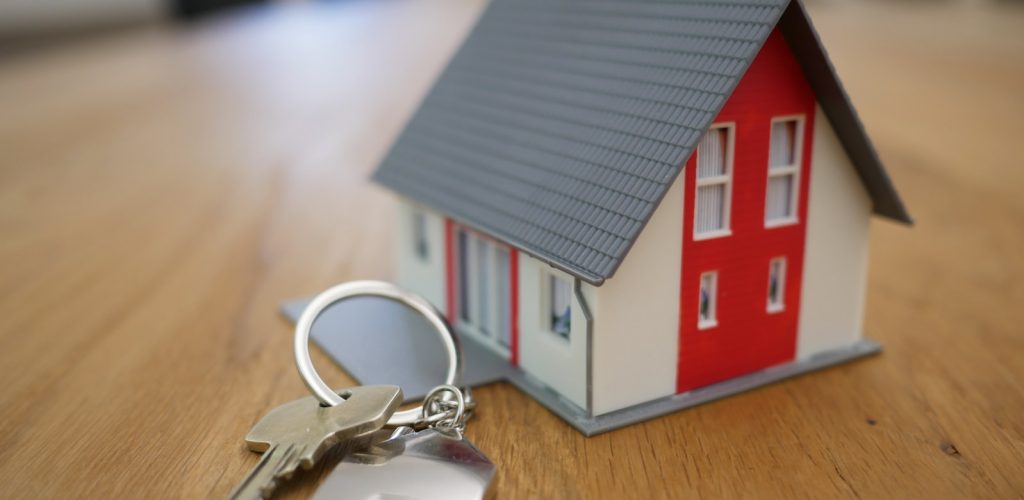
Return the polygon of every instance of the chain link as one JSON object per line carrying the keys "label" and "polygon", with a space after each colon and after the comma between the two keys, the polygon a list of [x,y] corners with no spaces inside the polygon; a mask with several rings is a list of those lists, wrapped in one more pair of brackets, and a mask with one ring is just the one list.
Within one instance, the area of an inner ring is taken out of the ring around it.
{"label": "chain link", "polygon": [[436,387],[429,392],[424,401],[421,421],[428,427],[442,428],[456,430],[460,432],[464,429],[466,422],[471,415],[476,405],[468,388],[464,391],[452,385],[444,384]]}

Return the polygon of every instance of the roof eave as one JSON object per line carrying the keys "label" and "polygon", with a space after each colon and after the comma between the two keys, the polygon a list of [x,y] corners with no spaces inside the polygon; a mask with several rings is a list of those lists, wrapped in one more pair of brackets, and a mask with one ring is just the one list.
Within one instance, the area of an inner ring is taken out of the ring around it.
{"label": "roof eave", "polygon": [[550,266],[573,276],[591,285],[600,286],[605,282],[607,278],[579,267],[564,264],[543,256],[542,252],[519,240],[497,231],[492,228],[482,227],[466,221],[458,220],[446,209],[426,200],[418,198],[414,193],[399,190],[380,175],[378,170],[371,177],[371,181],[401,197],[409,199],[416,203],[431,207],[431,209],[437,211],[445,217],[453,219],[460,225],[479,232],[497,240]]}
{"label": "roof eave", "polygon": [[810,85],[815,89],[820,106],[837,134],[844,149],[855,166],[859,177],[873,200],[873,210],[875,214],[909,225],[913,224],[913,220],[896,190],[867,134],[865,129],[843,86],[805,9],[799,0],[792,0],[777,25],[796,56]]}

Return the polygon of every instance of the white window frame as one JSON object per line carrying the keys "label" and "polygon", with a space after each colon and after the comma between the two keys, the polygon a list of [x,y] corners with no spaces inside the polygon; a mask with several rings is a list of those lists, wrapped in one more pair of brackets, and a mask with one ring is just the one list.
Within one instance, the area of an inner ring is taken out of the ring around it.
{"label": "white window frame", "polygon": [[[543,293],[540,294],[542,302],[541,306],[541,330],[549,333],[553,336],[566,342],[570,342],[572,334],[572,318],[574,294],[574,284],[573,280],[550,271],[542,271],[541,281],[542,280]],[[569,288],[569,301],[570,327],[569,331],[564,335],[556,331],[552,327],[552,322],[554,286],[553,285],[555,280],[561,281],[567,284]]]}
{"label": "white window frame", "polygon": [[[456,286],[462,287],[464,281],[469,289],[465,291],[466,303],[462,303],[462,289],[457,296],[456,325],[459,330],[482,340],[484,344],[507,358],[510,354],[511,346],[502,342],[499,320],[498,287],[500,282],[499,275],[501,270],[497,257],[499,250],[504,250],[510,258],[509,263],[511,267],[511,251],[510,247],[484,235],[460,225],[456,225],[453,235],[456,252]],[[485,250],[488,254],[487,260],[490,268],[489,290],[487,294],[487,325],[478,324],[481,297],[480,288],[480,264],[476,246],[482,242],[485,246]],[[513,318],[510,303],[506,316],[509,332],[509,344],[511,344]],[[459,234],[465,234],[467,238],[466,255],[463,255],[458,245]],[[514,300],[511,296],[511,276],[507,276],[505,280],[510,289],[504,295],[509,301]],[[461,261],[467,259],[465,267],[469,275],[464,279],[461,275]],[[468,320],[462,317],[465,310]]]}
{"label": "white window frame", "polygon": [[[786,279],[788,263],[786,256],[774,257],[769,261],[767,290],[768,292],[766,309],[768,313],[777,313],[785,310],[785,303]],[[779,273],[777,291],[777,300],[773,302],[771,294],[771,275],[777,263],[779,264]]]}
{"label": "white window frame", "polygon": [[[772,119],[769,128],[769,134],[771,134],[775,124],[779,122],[796,121],[796,127],[794,141],[794,164],[780,167],[773,167],[771,163],[771,154],[770,150],[772,142],[771,135],[769,135],[769,148],[767,171],[767,177],[765,187],[765,228],[772,228],[792,225],[799,222],[798,213],[801,183],[800,168],[803,162],[803,145],[805,126],[805,115],[799,114],[797,115],[780,116]],[[769,219],[767,211],[768,195],[772,178],[790,175],[793,177],[792,196],[790,203],[790,216],[781,218]]]}
{"label": "white window frame", "polygon": [[[718,326],[717,306],[718,296],[718,271],[708,271],[700,274],[698,285],[698,310],[697,308],[698,329],[703,330],[710,329]],[[701,301],[701,293],[705,279],[710,277],[709,306],[710,318],[706,319],[702,317],[700,309]]]}
{"label": "white window frame", "polygon": [[[731,213],[734,164],[735,138],[736,122],[724,122],[714,124],[708,128],[708,131],[726,129],[727,140],[725,170],[725,174],[713,177],[700,178],[699,168],[695,168],[695,177],[693,220],[693,240],[704,240],[730,236],[732,234],[731,227]],[[700,186],[724,184],[725,186],[723,197],[723,211],[722,216],[723,228],[705,232],[698,232],[698,211]],[[696,154],[698,163],[701,152],[699,145]]]}

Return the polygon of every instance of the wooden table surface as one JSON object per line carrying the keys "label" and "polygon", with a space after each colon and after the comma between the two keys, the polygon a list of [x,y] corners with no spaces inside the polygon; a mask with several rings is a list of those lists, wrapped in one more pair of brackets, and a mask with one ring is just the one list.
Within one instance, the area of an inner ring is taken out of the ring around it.
{"label": "wooden table surface", "polygon": [[[290,327],[277,315],[278,302],[355,278],[388,278],[393,198],[366,178],[481,9],[481,0],[398,0],[386,2],[353,1],[227,15],[185,28],[157,27],[128,31],[0,61],[0,486],[2,497],[223,497],[258,460],[241,439],[257,418],[274,405],[307,395],[292,365]],[[476,391],[481,407],[467,434],[500,467],[494,490],[500,498],[653,497],[1020,497],[1024,492],[1024,143],[1024,10],[830,1],[810,5],[817,24],[880,152],[918,223],[911,229],[880,220],[873,224],[866,330],[886,347],[883,355],[791,380],[597,437],[587,438],[505,383]],[[308,495],[328,469],[318,466],[284,488],[285,497]],[[348,381],[336,370],[330,378],[340,386]]]}

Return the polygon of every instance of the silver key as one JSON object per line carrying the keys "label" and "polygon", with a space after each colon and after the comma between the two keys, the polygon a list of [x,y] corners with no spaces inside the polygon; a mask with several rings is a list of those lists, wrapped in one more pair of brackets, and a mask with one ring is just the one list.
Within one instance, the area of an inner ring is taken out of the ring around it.
{"label": "silver key", "polygon": [[233,499],[256,499],[269,497],[279,480],[291,477],[300,465],[307,470],[332,446],[347,440],[369,435],[382,428],[404,399],[398,386],[376,385],[355,387],[340,394],[346,399],[341,405],[324,407],[313,396],[287,403],[272,410],[261,419],[245,438],[250,450],[264,453],[259,462],[243,481],[229,496]]}

